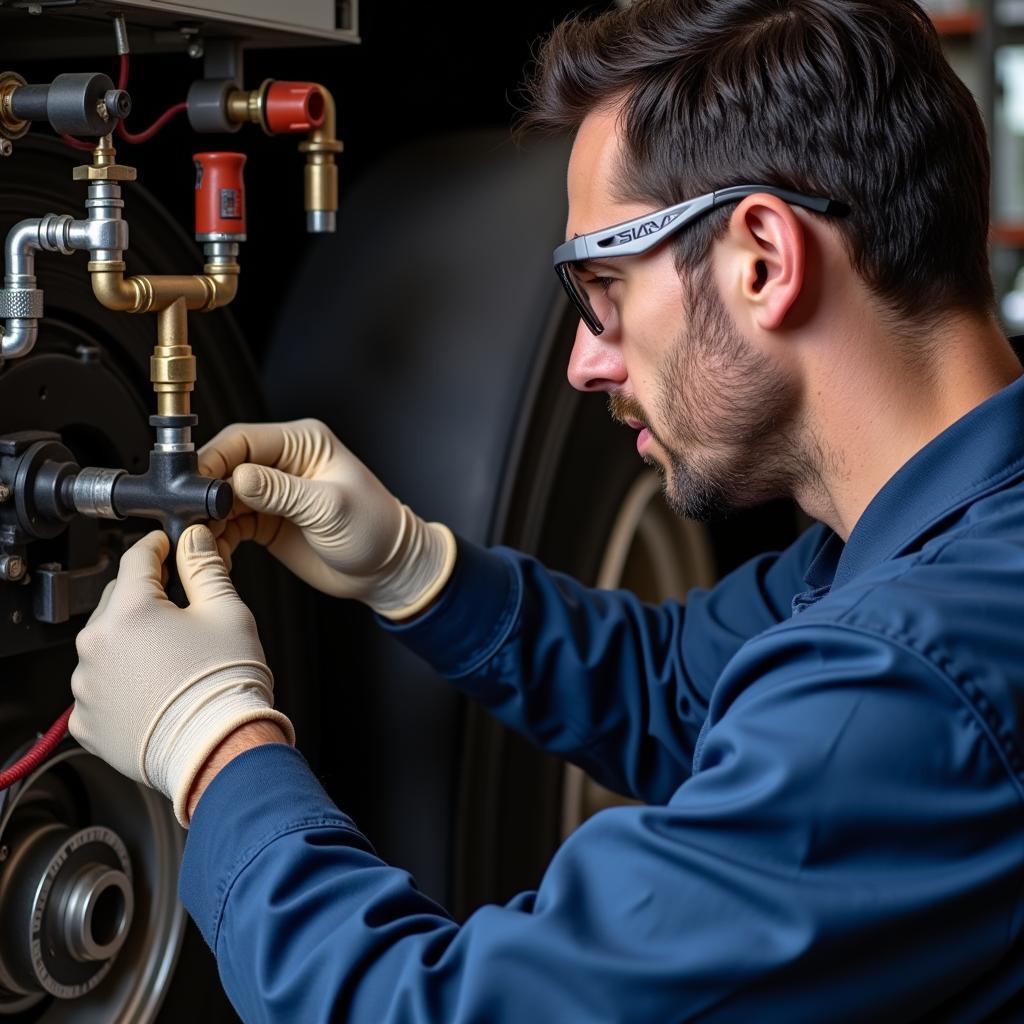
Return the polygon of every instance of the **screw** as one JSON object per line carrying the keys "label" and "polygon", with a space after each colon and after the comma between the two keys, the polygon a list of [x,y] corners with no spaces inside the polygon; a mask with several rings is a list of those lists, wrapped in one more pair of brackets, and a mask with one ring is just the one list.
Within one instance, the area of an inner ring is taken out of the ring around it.
{"label": "screw", "polygon": [[11,613],[10,619],[12,623],[17,626],[21,624],[22,620],[22,613],[18,610],[16,610]]}
{"label": "screw", "polygon": [[10,498],[12,493],[11,488],[6,484],[0,482],[0,504],[7,502]]}
{"label": "screw", "polygon": [[0,846],[0,863],[3,863],[9,856],[9,848],[5,845]]}
{"label": "screw", "polygon": [[131,113],[131,102],[129,94],[125,90],[113,89],[106,92],[102,102],[104,117],[125,118]]}
{"label": "screw", "polygon": [[28,15],[41,15],[43,9],[41,3],[29,3],[26,8]]}
{"label": "screw", "polygon": [[13,146],[11,141],[6,138],[0,138],[0,157],[7,157],[13,154]]}
{"label": "screw", "polygon": [[15,582],[21,579],[25,574],[27,566],[23,558],[15,555],[0,556],[0,579],[11,582]]}
{"label": "screw", "polygon": [[188,56],[193,59],[201,59],[204,55],[204,48],[201,40],[190,41],[186,51]]}
{"label": "screw", "polygon": [[99,361],[101,353],[99,348],[96,346],[80,344],[75,348],[76,354],[80,361],[87,363],[94,363]]}

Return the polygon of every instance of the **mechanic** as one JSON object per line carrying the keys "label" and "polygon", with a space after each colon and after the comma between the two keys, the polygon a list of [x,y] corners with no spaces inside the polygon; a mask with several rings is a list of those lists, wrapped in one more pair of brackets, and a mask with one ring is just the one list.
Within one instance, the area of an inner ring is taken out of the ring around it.
{"label": "mechanic", "polygon": [[[596,592],[509,549],[483,550],[414,515],[318,421],[229,427],[202,450],[206,472],[231,478],[241,502],[225,526],[191,528],[176,553],[190,608],[170,604],[160,581],[169,541],[157,531],[131,548],[80,639],[72,732],[86,748],[170,797],[188,833],[180,894],[216,954],[225,989],[245,1021],[790,1021],[1024,1020],[1024,748],[1024,384],[1021,365],[998,326],[988,261],[989,157],[977,104],[946,62],[930,20],[912,0],[650,0],[558,26],[539,55],[525,126],[576,130],[568,171],[568,241],[555,252],[556,269],[582,317],[567,373],[576,389],[607,393],[612,416],[637,430],[640,455],[663,471],[666,497],[679,514],[702,517],[789,494],[817,523],[784,552],[757,557],[711,589],[653,607],[624,592]],[[272,707],[272,679],[251,617],[228,578],[231,551],[254,539],[317,590],[367,603],[386,627],[505,723],[644,805],[605,810],[584,823],[556,853],[538,889],[456,923],[400,870],[381,862],[354,822],[330,801],[295,748],[290,722]]]}

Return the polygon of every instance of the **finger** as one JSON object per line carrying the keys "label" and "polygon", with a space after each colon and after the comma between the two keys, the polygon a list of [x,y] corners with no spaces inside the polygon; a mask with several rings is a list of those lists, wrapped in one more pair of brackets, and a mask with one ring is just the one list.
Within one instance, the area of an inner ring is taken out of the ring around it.
{"label": "finger", "polygon": [[205,475],[221,478],[229,477],[234,468],[243,462],[253,461],[275,465],[281,457],[285,444],[285,425],[272,424],[240,423],[224,428],[209,442],[201,448],[198,454],[200,472]]}
{"label": "finger", "polygon": [[108,604],[116,586],[116,580],[111,580],[106,585],[96,606],[90,616],[87,622],[87,626],[92,624],[103,612]]}
{"label": "finger", "polygon": [[237,424],[227,427],[200,449],[199,456],[200,473],[226,479],[238,465],[246,462],[275,467],[294,474],[300,475],[310,472],[328,460],[339,442],[325,425],[316,420],[305,419],[286,423],[262,424]]}
{"label": "finger", "polygon": [[121,601],[131,596],[144,596],[166,599],[163,583],[164,563],[170,548],[169,539],[163,531],[157,530],[146,535],[122,555],[115,585],[107,601]]}
{"label": "finger", "polygon": [[233,550],[223,538],[215,538],[219,555],[224,562],[226,568],[229,574],[233,571]]}
{"label": "finger", "polygon": [[185,531],[178,545],[177,554],[177,565],[180,579],[190,606],[197,606],[209,601],[238,598],[229,576],[227,567],[219,553],[216,540],[208,528],[202,525],[195,525]]}
{"label": "finger", "polygon": [[304,528],[321,525],[324,519],[324,507],[321,499],[322,487],[316,483],[277,469],[251,464],[243,464],[236,469],[232,477],[232,484],[241,498],[248,506],[256,511],[285,518]]}

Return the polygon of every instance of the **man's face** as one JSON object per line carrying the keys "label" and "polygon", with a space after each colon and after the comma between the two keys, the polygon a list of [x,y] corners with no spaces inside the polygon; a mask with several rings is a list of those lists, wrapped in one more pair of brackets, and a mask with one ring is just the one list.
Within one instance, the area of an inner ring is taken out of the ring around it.
{"label": "man's face", "polygon": [[[596,282],[588,289],[606,330],[596,337],[580,322],[568,370],[569,381],[581,391],[606,391],[613,418],[637,430],[640,457],[663,473],[666,498],[677,514],[703,519],[792,492],[802,463],[796,447],[797,387],[794,379],[742,335],[720,296],[713,259],[684,279],[677,271],[670,242],[646,254],[585,264],[586,277]],[[592,112],[580,127],[569,164],[569,216],[567,237],[591,232],[652,211],[652,206],[612,201],[610,188],[620,146],[614,112]]]}

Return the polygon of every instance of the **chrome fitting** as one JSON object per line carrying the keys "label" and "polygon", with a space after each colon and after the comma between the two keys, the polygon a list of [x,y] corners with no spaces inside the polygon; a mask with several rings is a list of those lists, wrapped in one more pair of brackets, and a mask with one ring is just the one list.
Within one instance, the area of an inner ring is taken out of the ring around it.
{"label": "chrome fitting", "polygon": [[86,468],[80,471],[73,481],[71,493],[72,504],[77,512],[88,517],[118,520],[124,518],[116,513],[113,501],[113,493],[117,480],[127,472],[122,469]]}
{"label": "chrome fitting", "polygon": [[11,582],[18,582],[25,576],[27,569],[26,563],[23,558],[17,555],[5,555],[0,557],[0,580]]}

